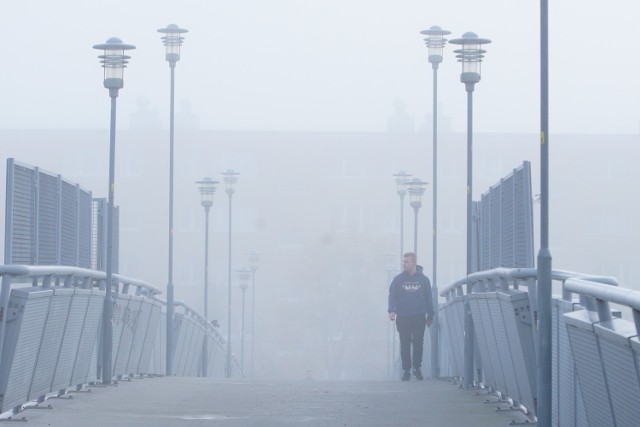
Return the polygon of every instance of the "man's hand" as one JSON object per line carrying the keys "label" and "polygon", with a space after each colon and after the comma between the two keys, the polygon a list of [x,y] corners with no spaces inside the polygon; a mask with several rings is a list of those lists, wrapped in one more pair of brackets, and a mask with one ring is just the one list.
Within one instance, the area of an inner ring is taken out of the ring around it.
{"label": "man's hand", "polygon": [[395,321],[397,316],[395,312],[390,312],[389,314],[389,318],[391,321]]}
{"label": "man's hand", "polygon": [[432,323],[432,319],[427,319],[426,322],[426,326],[429,327],[430,327]]}

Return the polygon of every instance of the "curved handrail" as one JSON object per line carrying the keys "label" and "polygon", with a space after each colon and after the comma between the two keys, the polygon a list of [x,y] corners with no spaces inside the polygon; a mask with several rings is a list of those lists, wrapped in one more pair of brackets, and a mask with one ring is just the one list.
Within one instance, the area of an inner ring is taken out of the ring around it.
{"label": "curved handrail", "polygon": [[[447,286],[440,291],[439,295],[445,297],[449,296],[454,292],[458,297],[466,294],[462,288],[466,284],[472,284],[480,281],[494,279],[508,279],[517,280],[525,282],[528,279],[537,279],[537,268],[507,268],[501,267],[493,269],[475,272],[458,280]],[[579,278],[605,284],[617,286],[618,282],[614,277],[590,275],[581,273],[564,270],[552,270],[552,280],[564,282],[572,278]]]}
{"label": "curved handrail", "polygon": [[[36,266],[24,265],[0,265],[0,275],[9,275],[15,278],[20,277],[25,277],[36,278],[49,276],[58,277],[69,277],[76,276],[99,280],[106,280],[106,273],[102,271],[88,269],[72,266],[44,266],[40,265]],[[145,290],[152,295],[162,294],[160,289],[145,281],[117,274],[112,274],[114,280],[126,286],[132,285]]]}
{"label": "curved handrail", "polygon": [[[633,316],[636,332],[640,334],[640,291],[633,290],[626,288],[616,287],[605,284],[587,280],[580,278],[573,278],[567,280],[564,284],[564,288],[568,294],[576,293],[584,297],[593,298],[595,301],[595,309],[601,322],[611,320],[612,316],[608,303],[613,303],[625,306],[632,309]],[[593,308],[593,305],[586,304],[587,309]]]}

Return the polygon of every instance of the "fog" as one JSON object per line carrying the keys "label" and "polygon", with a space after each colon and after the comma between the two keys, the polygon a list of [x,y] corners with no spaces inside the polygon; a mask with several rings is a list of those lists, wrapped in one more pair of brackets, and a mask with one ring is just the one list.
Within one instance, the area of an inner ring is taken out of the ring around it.
{"label": "fog", "polygon": [[[430,125],[432,72],[420,31],[438,24],[458,37],[468,30],[491,39],[474,96],[475,161],[474,199],[525,160],[532,161],[534,194],[539,193],[539,2],[531,0],[420,2],[416,0],[382,1],[294,1],[184,2],[150,1],[98,3],[64,0],[58,2],[5,0],[0,18],[6,40],[5,88],[0,103],[0,147],[4,156],[57,173],[92,191],[95,197],[107,196],[109,99],[94,45],[115,36],[135,46],[118,102],[115,199],[121,210],[121,274],[146,280],[164,290],[167,278],[169,68],[157,29],[173,23],[188,29],[176,71],[175,296],[198,308],[202,306],[204,216],[195,182],[207,175],[221,182],[220,172],[232,168],[241,173],[233,201],[232,331],[235,357],[240,357],[242,299],[234,269],[248,265],[247,253],[255,249],[262,254],[256,276],[256,376],[266,378],[387,378],[387,330],[386,299],[389,278],[386,253],[398,257],[400,215],[392,175],[402,169],[432,183]],[[550,64],[552,167],[551,242],[555,268],[616,276],[629,287],[638,279],[632,246],[640,234],[632,214],[638,207],[631,190],[639,177],[635,165],[640,114],[638,103],[640,60],[629,48],[640,7],[630,1],[613,0],[604,8],[593,0],[550,1]],[[466,95],[450,45],[438,73],[441,127],[440,166],[440,235],[439,282],[441,287],[465,274],[465,165]],[[221,187],[215,197],[211,215],[209,318],[219,320],[223,336],[227,329],[228,198]],[[431,189],[429,185],[420,215],[419,261],[431,275]],[[412,249],[413,217],[405,205],[405,249]],[[252,286],[246,294],[246,334],[250,331]],[[246,337],[245,366],[250,364],[250,338]],[[536,240],[539,232],[537,205],[534,212]]]}
{"label": "fog", "polygon": [[[431,71],[420,31],[436,24],[451,31],[455,38],[470,30],[491,40],[483,65],[482,80],[475,90],[475,128],[482,132],[537,132],[539,128],[539,1],[529,0],[443,1],[289,0],[218,2],[187,0],[177,3],[164,0],[85,3],[80,0],[4,0],[0,23],[7,38],[3,76],[7,84],[0,105],[0,128],[107,128],[108,103],[99,101],[107,96],[101,84],[102,75],[93,45],[114,36],[137,46],[125,76],[125,85],[118,106],[123,118],[136,110],[139,97],[146,97],[166,128],[168,124],[168,69],[157,29],[173,23],[188,29],[177,71],[177,100],[188,99],[203,129],[380,131],[393,110],[394,100],[402,100],[418,126],[431,111]],[[611,0],[606,7],[594,0],[550,1],[550,51],[551,131],[563,133],[637,133],[640,114],[637,100],[639,59],[631,47],[640,6],[628,0]],[[452,117],[454,131],[464,131],[465,94],[451,45],[447,47],[440,73],[440,100],[444,112]]]}

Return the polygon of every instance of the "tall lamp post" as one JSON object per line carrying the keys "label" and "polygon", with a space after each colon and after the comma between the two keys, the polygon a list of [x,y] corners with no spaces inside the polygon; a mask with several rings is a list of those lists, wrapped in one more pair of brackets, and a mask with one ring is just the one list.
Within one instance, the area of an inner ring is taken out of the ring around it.
{"label": "tall lamp post", "polygon": [[537,405],[538,425],[544,427],[552,426],[551,400],[552,384],[552,308],[551,304],[552,294],[552,257],[549,247],[549,124],[548,99],[549,85],[548,54],[548,0],[540,0],[540,37],[541,121],[541,187],[540,200],[541,204],[540,225],[540,247],[538,255],[538,274],[537,295],[539,319],[539,357],[537,377]]}
{"label": "tall lamp post", "polygon": [[179,28],[176,24],[171,24],[164,28],[156,30],[165,35],[161,38],[166,48],[166,60],[169,62],[171,74],[170,83],[170,150],[169,197],[169,243],[168,266],[167,299],[166,352],[166,375],[173,375],[173,335],[174,301],[173,268],[173,216],[174,150],[174,96],[175,68],[176,64],[180,59],[180,48],[185,38],[181,36],[189,30]]}
{"label": "tall lamp post", "polygon": [[[201,205],[205,211],[205,237],[204,260],[204,312],[205,324],[208,324],[208,304],[209,300],[208,295],[208,261],[209,239],[209,215],[213,200],[214,193],[215,195],[217,182],[206,176],[203,180],[196,182],[201,196]],[[205,334],[205,338],[203,341],[202,360],[202,376],[207,377],[208,361],[207,338]]]}
{"label": "tall lamp post", "polygon": [[[432,158],[433,180],[433,197],[432,206],[433,212],[432,217],[433,229],[432,252],[432,300],[434,304],[433,330],[438,331],[438,301],[439,295],[437,283],[437,239],[438,235],[437,218],[438,187],[437,182],[437,140],[438,134],[437,127],[438,123],[437,118],[437,73],[439,66],[443,59],[443,49],[446,44],[447,39],[443,37],[451,33],[437,26],[433,26],[427,30],[422,31],[421,34],[426,35],[425,42],[428,49],[428,60],[432,64],[433,74],[432,138],[433,152]],[[432,378],[439,378],[439,333],[431,333],[431,372]]]}
{"label": "tall lamp post", "polygon": [[400,199],[400,253],[399,255],[400,259],[399,266],[402,271],[402,263],[404,251],[404,198],[407,192],[406,189],[406,185],[412,175],[402,171],[392,175],[395,177],[397,192]]}
{"label": "tall lamp post", "polygon": [[241,323],[241,357],[240,361],[241,371],[244,377],[244,365],[245,343],[245,301],[246,291],[248,287],[249,280],[251,276],[251,270],[247,268],[239,268],[237,272],[239,282],[239,286],[242,292],[242,300]]}
{"label": "tall lamp post", "polygon": [[229,199],[228,210],[228,307],[227,338],[226,377],[230,379],[232,374],[231,353],[232,349],[231,340],[231,294],[232,272],[232,197],[235,191],[234,185],[237,182],[239,173],[229,169],[222,173],[225,185],[225,191],[227,194]]}
{"label": "tall lamp post", "polygon": [[113,312],[112,289],[113,260],[114,198],[115,152],[116,104],[119,89],[123,88],[123,80],[124,70],[130,56],[125,55],[125,51],[136,49],[133,45],[125,44],[119,39],[114,37],[108,39],[106,43],[94,45],[94,49],[103,50],[103,55],[98,56],[104,69],[104,87],[108,89],[111,102],[110,127],[109,176],[107,220],[107,233],[106,274],[105,295],[103,308],[102,331],[102,384],[111,384],[112,374],[112,322]]}
{"label": "tall lamp post", "polygon": [[414,211],[414,253],[417,254],[418,228],[418,214],[419,210],[422,205],[421,199],[425,191],[426,182],[422,181],[418,178],[415,178],[407,183],[408,192],[410,197],[410,205]]}
{"label": "tall lamp post", "polygon": [[250,364],[251,376],[254,377],[254,353],[255,331],[255,310],[256,274],[258,267],[260,258],[260,254],[256,250],[249,252],[248,256],[250,267],[252,274],[252,295],[251,318],[251,355]]}
{"label": "tall lamp post", "polygon": [[[474,32],[465,32],[461,38],[450,40],[452,44],[460,45],[462,48],[454,51],[462,64],[461,82],[465,84],[467,95],[467,222],[467,275],[472,274],[472,157],[472,138],[473,134],[472,109],[472,96],[475,84],[480,81],[481,61],[486,51],[481,49],[481,45],[490,43],[489,39],[479,38]],[[465,344],[464,379],[466,387],[473,387],[473,360],[474,350],[473,321],[467,300],[465,304]],[[471,287],[469,283],[467,292],[471,293]]]}

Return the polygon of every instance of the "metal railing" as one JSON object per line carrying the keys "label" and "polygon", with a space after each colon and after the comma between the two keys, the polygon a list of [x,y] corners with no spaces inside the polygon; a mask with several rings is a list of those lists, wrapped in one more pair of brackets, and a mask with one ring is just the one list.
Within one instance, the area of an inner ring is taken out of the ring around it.
{"label": "metal railing", "polygon": [[[551,348],[553,363],[553,412],[555,421],[562,419],[562,423],[553,425],[579,425],[586,417],[580,391],[573,376],[573,359],[578,360],[580,356],[573,353],[566,332],[565,313],[581,310],[586,313],[597,312],[596,321],[611,321],[611,310],[605,300],[620,304],[640,303],[633,292],[616,287],[617,282],[615,278],[558,270],[552,271],[552,278],[560,295],[554,299],[555,310],[553,314],[554,332],[551,343],[541,343],[537,327],[537,313],[536,288],[537,270],[532,268],[499,268],[474,273],[462,278],[441,290],[440,295],[446,299],[440,306],[441,328],[439,332],[452,360],[448,370],[441,367],[444,376],[461,377],[469,364],[476,367],[474,383],[488,388],[511,402],[514,407],[522,409],[534,419],[536,413],[537,377],[538,357],[541,348]],[[465,330],[464,314],[467,310],[471,312],[472,323],[471,330]],[[470,333],[474,338],[472,352],[465,347],[464,340]],[[633,313],[637,327],[640,317],[636,308]],[[574,292],[581,296],[578,301],[572,301]],[[567,406],[571,408],[570,415],[566,410]]]}
{"label": "metal railing", "polygon": [[[2,284],[0,291],[0,412],[10,411],[16,412],[29,402],[39,403],[50,397],[99,381],[102,351],[101,325],[106,283],[106,272],[68,266],[0,265]],[[165,371],[164,358],[157,359],[154,354],[166,355],[166,303],[159,298],[161,291],[151,283],[113,273],[112,294],[114,307],[112,344],[113,352],[113,378],[121,378],[137,375],[163,375]],[[207,339],[211,350],[207,356],[211,367],[218,363],[222,369],[225,360],[225,341],[215,328],[196,310],[185,302],[177,300],[174,327],[176,335],[173,351],[180,354],[180,375],[189,376],[201,375],[203,341]],[[224,371],[212,369],[208,374],[222,376]]]}

